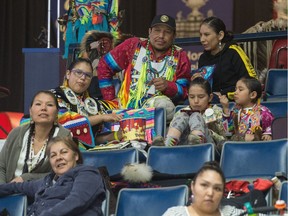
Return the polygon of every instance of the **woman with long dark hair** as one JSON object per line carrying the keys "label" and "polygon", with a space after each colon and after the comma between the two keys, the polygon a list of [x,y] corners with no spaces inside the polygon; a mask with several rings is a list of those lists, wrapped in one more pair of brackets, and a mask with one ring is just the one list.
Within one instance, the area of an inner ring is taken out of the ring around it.
{"label": "woman with long dark hair", "polygon": [[40,91],[35,94],[32,100],[30,108],[30,123],[24,124],[11,131],[8,136],[0,155],[0,183],[29,181],[33,179],[37,179],[46,175],[51,169],[45,153],[48,141],[53,137],[57,135],[62,137],[71,136],[70,131],[58,124],[58,104],[54,94],[49,91]]}

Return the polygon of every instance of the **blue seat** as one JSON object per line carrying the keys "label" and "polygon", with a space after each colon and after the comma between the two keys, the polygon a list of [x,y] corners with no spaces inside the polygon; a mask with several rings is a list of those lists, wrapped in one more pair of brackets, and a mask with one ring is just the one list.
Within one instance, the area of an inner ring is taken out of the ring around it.
{"label": "blue seat", "polygon": [[287,205],[288,201],[288,181],[284,181],[282,182],[281,183],[281,187],[279,193],[279,200],[284,200]]}
{"label": "blue seat", "polygon": [[267,74],[264,91],[264,101],[283,99],[287,98],[287,77],[288,69],[269,69],[267,73]]}
{"label": "blue seat", "polygon": [[[276,172],[287,174],[287,157],[288,139],[277,139],[279,140],[265,141],[241,142],[225,142],[223,146],[220,161],[220,165],[223,171],[227,181],[234,179],[242,180],[246,180],[251,182],[258,178],[270,179],[276,175]],[[266,196],[266,201],[268,206],[272,205],[273,197],[272,190],[269,190]]]}
{"label": "blue seat", "polygon": [[287,173],[287,157],[288,139],[277,139],[279,140],[265,141],[241,142],[230,141],[224,143],[220,160],[220,165],[224,173],[226,178],[231,179],[240,179],[247,178],[251,179],[256,178],[270,178],[274,177],[276,172],[280,172]]}
{"label": "blue seat", "polygon": [[155,146],[151,146],[148,151],[148,154],[146,164],[152,167],[153,170],[161,173],[170,174],[181,174],[196,173],[201,166],[202,166],[204,162],[214,160],[214,145],[211,143],[206,143],[204,144],[195,145],[177,146],[171,147]]}
{"label": "blue seat", "polygon": [[10,216],[25,216],[26,214],[27,203],[27,199],[26,195],[18,194],[14,195],[13,195],[2,197],[0,197],[0,211],[1,211],[6,208],[9,213]]}
{"label": "blue seat", "polygon": [[283,117],[287,116],[287,102],[288,104],[287,98],[286,100],[278,101],[263,101],[262,100],[261,105],[265,106],[271,111],[275,118],[279,117]]}
{"label": "blue seat", "polygon": [[169,207],[176,206],[182,206],[187,204],[188,198],[188,187],[185,185],[180,185],[178,186],[165,187],[157,188],[125,188],[120,190],[117,201],[116,208],[115,216],[159,216],[163,214]]}
{"label": "blue seat", "polygon": [[159,135],[163,137],[166,135],[166,109],[162,108],[155,108],[154,119],[154,128],[156,135]]}
{"label": "blue seat", "polygon": [[110,176],[116,175],[121,173],[122,168],[127,164],[132,163],[138,163],[138,154],[136,149],[134,148],[127,148],[125,149],[116,150],[94,151],[90,151],[82,152],[84,163],[84,164],[93,166],[97,167],[106,166],[107,169]]}

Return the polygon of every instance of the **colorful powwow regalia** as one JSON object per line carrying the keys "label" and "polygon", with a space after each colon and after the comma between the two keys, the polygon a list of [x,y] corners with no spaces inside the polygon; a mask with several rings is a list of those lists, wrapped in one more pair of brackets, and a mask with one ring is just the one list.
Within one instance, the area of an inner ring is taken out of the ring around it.
{"label": "colorful powwow regalia", "polygon": [[119,23],[118,20],[118,0],[69,0],[69,9],[67,13],[67,18],[65,42],[65,49],[64,58],[67,58],[68,56],[69,45],[73,43],[81,43],[81,41],[86,32],[90,30],[95,30],[107,32],[112,32],[113,36],[117,37],[117,32]]}

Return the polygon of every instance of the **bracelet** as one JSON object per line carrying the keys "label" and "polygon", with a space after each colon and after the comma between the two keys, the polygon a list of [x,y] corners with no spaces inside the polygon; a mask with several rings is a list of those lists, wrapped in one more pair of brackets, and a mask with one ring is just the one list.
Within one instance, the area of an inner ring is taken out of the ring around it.
{"label": "bracelet", "polygon": [[114,135],[114,140],[120,141],[118,135],[118,131],[114,131],[113,137]]}

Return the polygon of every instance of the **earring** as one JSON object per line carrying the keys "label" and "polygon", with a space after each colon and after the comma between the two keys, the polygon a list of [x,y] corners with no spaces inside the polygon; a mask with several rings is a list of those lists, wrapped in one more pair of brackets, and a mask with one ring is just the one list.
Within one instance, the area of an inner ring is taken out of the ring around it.
{"label": "earring", "polygon": [[30,125],[34,124],[34,122],[31,117],[30,121]]}
{"label": "earring", "polygon": [[55,119],[54,124],[53,122],[54,126],[56,126],[58,125],[58,119],[59,118]]}
{"label": "earring", "polygon": [[222,45],[221,40],[218,45],[219,49],[221,50],[222,49]]}

